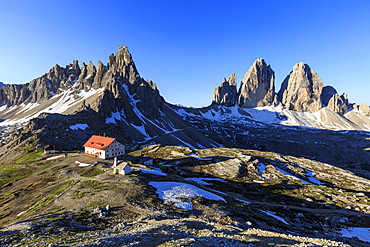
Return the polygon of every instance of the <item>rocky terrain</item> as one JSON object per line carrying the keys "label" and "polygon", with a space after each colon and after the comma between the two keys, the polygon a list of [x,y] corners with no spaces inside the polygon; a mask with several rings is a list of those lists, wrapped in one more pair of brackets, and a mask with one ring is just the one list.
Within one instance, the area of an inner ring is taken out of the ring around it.
{"label": "rocky terrain", "polygon": [[[1,180],[1,219],[0,242],[2,246],[38,246],[42,245],[65,246],[237,246],[269,246],[273,243],[278,246],[369,246],[365,239],[348,237],[347,232],[351,229],[361,229],[369,226],[370,198],[369,191],[370,181],[341,168],[304,158],[297,158],[270,152],[245,149],[217,148],[196,150],[184,147],[153,145],[131,152],[131,156],[147,156],[155,158],[154,166],[148,167],[132,162],[133,172],[130,176],[113,175],[111,167],[112,161],[102,161],[92,157],[70,152],[44,156],[34,149],[16,161],[16,165],[2,167]],[[91,166],[80,166],[81,162]]]}
{"label": "rocky terrain", "polygon": [[[18,85],[10,84],[0,86],[0,205],[0,245],[113,246],[268,246],[273,243],[277,246],[368,246],[367,232],[369,227],[370,145],[370,107],[364,104],[358,105],[350,102],[346,94],[339,95],[333,86],[325,86],[319,75],[306,64],[298,62],[284,81],[279,91],[275,93],[275,72],[263,59],[257,59],[245,74],[238,90],[236,73],[222,80],[221,85],[215,87],[212,105],[202,108],[188,108],[167,103],[160,94],[156,84],[141,77],[127,47],[121,45],[116,54],[109,55],[108,65],[87,63],[80,66],[77,60],[64,67],[56,65],[49,72],[26,84]],[[132,175],[123,176],[113,175],[109,167],[113,161],[101,161],[78,153],[87,139],[93,134],[111,136],[124,143],[132,156],[148,156],[155,159],[155,165],[151,167],[133,163],[136,168]],[[42,148],[48,144],[60,151],[54,156],[42,156]],[[81,168],[80,162],[90,165]]]}

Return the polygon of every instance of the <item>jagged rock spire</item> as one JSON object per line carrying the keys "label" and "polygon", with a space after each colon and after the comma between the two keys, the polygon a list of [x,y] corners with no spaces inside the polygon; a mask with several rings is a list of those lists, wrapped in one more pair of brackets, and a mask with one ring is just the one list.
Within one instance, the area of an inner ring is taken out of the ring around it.
{"label": "jagged rock spire", "polygon": [[238,104],[239,106],[248,108],[253,107],[258,107],[270,105],[273,103],[275,95],[275,88],[274,83],[275,75],[269,64],[268,66],[264,60],[261,58],[256,60],[244,76],[241,82],[241,86],[238,93]]}
{"label": "jagged rock spire", "polygon": [[237,100],[236,79],[236,73],[232,73],[228,79],[224,78],[223,77],[222,83],[214,88],[214,97],[212,103],[214,104],[218,104],[228,106],[233,106],[235,105]]}
{"label": "jagged rock spire", "polygon": [[342,115],[348,112],[349,104],[348,100],[346,95],[344,94],[340,96],[339,95],[335,89],[331,86],[325,86],[322,91],[321,98],[323,105],[324,106],[325,106],[331,110]]}
{"label": "jagged rock spire", "polygon": [[279,101],[289,109],[299,111],[316,111],[321,109],[322,107],[321,95],[323,86],[323,82],[319,75],[312,70],[307,64],[300,62],[295,65],[292,72],[286,77],[282,84],[281,88],[278,93]]}
{"label": "jagged rock spire", "polygon": [[141,79],[131,55],[129,52],[128,48],[125,46],[119,46],[119,48],[116,54],[117,55],[112,54],[110,55],[108,64],[108,68],[109,72],[113,74],[116,77],[126,78],[130,84],[134,84],[136,83]]}

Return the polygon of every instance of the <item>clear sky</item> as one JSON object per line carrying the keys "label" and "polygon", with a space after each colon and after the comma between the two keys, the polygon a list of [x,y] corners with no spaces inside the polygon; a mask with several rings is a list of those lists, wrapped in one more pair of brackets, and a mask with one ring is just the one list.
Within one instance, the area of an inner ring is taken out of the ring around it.
{"label": "clear sky", "polygon": [[370,14],[370,1],[366,0],[339,1],[325,0],[230,0],[226,1],[208,0],[134,0],[97,1],[45,0],[0,0],[0,81],[7,83],[25,83],[44,74],[56,64],[64,66],[76,59],[81,63],[92,61],[95,65],[99,59],[106,65],[109,54],[116,52],[119,45],[128,46],[141,76],[154,81],[167,101],[192,106],[203,106],[211,104],[213,93],[213,87],[220,84],[222,79],[235,72],[239,84],[244,74],[257,58],[264,58],[276,73],[276,92],[280,89],[281,82],[290,72],[295,64],[301,61],[307,64],[322,77],[324,84],[334,86],[340,94],[347,93],[351,102],[370,104]]}

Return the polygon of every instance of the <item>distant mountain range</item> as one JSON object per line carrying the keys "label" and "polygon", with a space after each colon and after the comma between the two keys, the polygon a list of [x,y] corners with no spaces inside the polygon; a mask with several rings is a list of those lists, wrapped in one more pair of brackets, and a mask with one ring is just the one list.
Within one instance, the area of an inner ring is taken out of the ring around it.
{"label": "distant mountain range", "polygon": [[[324,85],[320,76],[305,63],[298,63],[285,79],[279,91],[275,93],[275,75],[271,67],[262,59],[257,59],[243,77],[240,88],[237,89],[235,74],[223,79],[221,85],[215,87],[213,100],[210,106],[202,108],[188,108],[170,104],[161,96],[157,87],[152,81],[144,80],[139,74],[127,47],[121,45],[116,54],[110,54],[107,66],[99,61],[96,66],[91,63],[79,65],[77,60],[64,67],[56,65],[42,76],[26,84],[17,85],[11,84],[0,87],[0,126],[11,126],[15,131],[4,131],[0,153],[13,145],[20,145],[31,138],[37,141],[35,145],[51,144],[60,149],[79,149],[91,134],[111,135],[130,145],[142,145],[156,143],[167,145],[181,145],[193,148],[231,147],[263,149],[300,156],[313,157],[324,162],[339,162],[344,164],[368,162],[370,156],[366,150],[367,144],[360,141],[367,138],[367,134],[370,129],[370,110],[368,105],[357,105],[349,102],[347,95],[339,95],[333,87]],[[86,124],[90,127],[83,129],[70,129],[75,124]],[[350,141],[352,153],[342,153]]]}

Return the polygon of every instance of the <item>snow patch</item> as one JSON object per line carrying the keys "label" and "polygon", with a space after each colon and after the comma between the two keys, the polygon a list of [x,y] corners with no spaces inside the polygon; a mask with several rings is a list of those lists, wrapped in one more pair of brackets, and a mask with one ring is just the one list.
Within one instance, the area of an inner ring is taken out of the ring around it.
{"label": "snow patch", "polygon": [[[268,180],[272,180],[269,178],[267,178],[264,176],[263,175],[266,169],[266,165],[262,163],[259,163],[257,166],[257,168],[259,172],[261,175],[256,174],[260,177]],[[259,181],[262,182],[263,184],[263,181]],[[256,183],[258,183],[257,180]],[[254,180],[253,182],[255,182]]]}
{"label": "snow patch", "polygon": [[275,212],[267,211],[259,210],[270,216],[282,222],[287,225],[289,225],[289,224],[286,220],[279,216],[277,216]]}
{"label": "snow patch", "polygon": [[[11,125],[19,123],[23,123],[28,121],[38,116],[42,113],[57,113],[62,114],[70,108],[75,105],[82,102],[95,94],[103,92],[105,88],[101,88],[96,90],[92,89],[88,91],[83,90],[76,94],[71,89],[65,90],[67,91],[62,91],[49,99],[51,101],[55,100],[57,101],[43,109],[35,113],[31,113],[28,115],[22,118],[11,120],[6,120],[0,123],[0,126]],[[28,113],[27,112],[40,105],[34,103],[30,103],[24,105],[18,106],[14,106],[7,108],[5,105],[5,109],[2,105],[0,112],[3,108],[5,110],[4,114],[9,111],[16,109],[18,113],[22,111],[24,115]],[[79,100],[74,100],[76,96]],[[17,109],[21,107],[21,110]]]}
{"label": "snow patch", "polygon": [[352,227],[348,227],[350,228],[342,229],[341,229],[340,233],[341,233],[343,237],[352,238],[352,237],[356,237],[359,239],[370,243],[370,228]]}
{"label": "snow patch", "polygon": [[314,172],[310,171],[306,169],[305,168],[306,174],[306,175],[309,181],[314,184],[319,185],[324,185],[324,183],[323,183],[315,177],[315,176]]}
{"label": "snow patch", "polygon": [[218,200],[225,201],[225,199],[217,195],[201,189],[195,186],[189,184],[177,182],[149,182],[149,184],[157,189],[157,193],[159,197],[166,203],[173,202],[176,207],[184,209],[191,210],[193,205],[189,198],[192,198],[200,196],[210,200]]}
{"label": "snow patch", "polygon": [[80,167],[84,167],[92,165],[91,164],[79,162],[80,161],[75,161],[76,164],[79,164]]}
{"label": "snow patch", "polygon": [[304,183],[308,184],[312,184],[299,178],[281,169],[282,168],[275,167],[276,170],[277,168],[277,170],[285,175],[292,177],[294,179],[299,180]]}
{"label": "snow patch", "polygon": [[179,141],[183,143],[185,147],[188,147],[192,149],[197,149],[190,144],[184,141],[176,136],[172,134],[170,135],[173,136],[175,138]]}
{"label": "snow patch", "polygon": [[69,128],[73,130],[79,130],[77,129],[86,130],[84,129],[88,128],[90,127],[86,124],[74,124],[76,125],[71,125]]}
{"label": "snow patch", "polygon": [[52,160],[57,159],[65,156],[52,156],[54,157],[50,157],[45,160]]}
{"label": "snow patch", "polygon": [[252,203],[238,198],[233,198],[244,203],[248,204]]}
{"label": "snow patch", "polygon": [[209,158],[202,158],[192,153],[193,154],[189,154],[189,156],[195,158],[199,160],[204,160],[208,161],[213,159]]}
{"label": "snow patch", "polygon": [[105,119],[106,123],[109,124],[117,124],[116,121],[117,120],[123,120],[122,115],[125,117],[123,110],[121,111],[123,112],[113,112],[111,113],[111,117]]}

